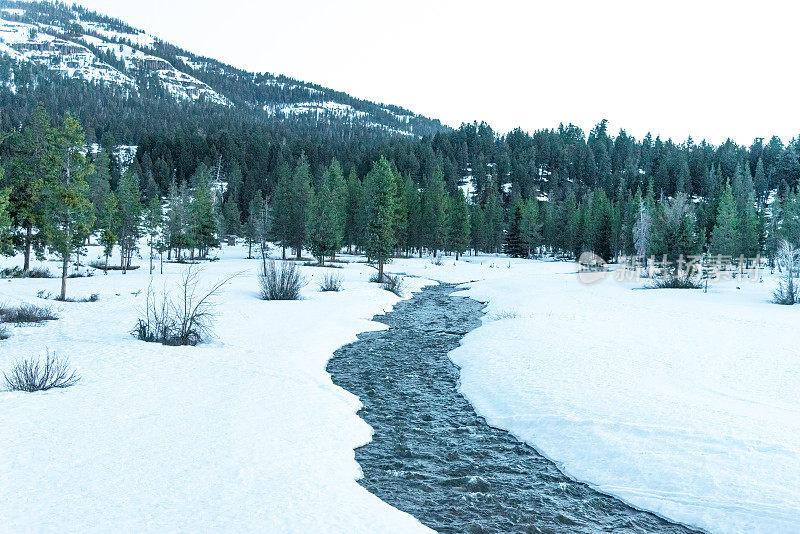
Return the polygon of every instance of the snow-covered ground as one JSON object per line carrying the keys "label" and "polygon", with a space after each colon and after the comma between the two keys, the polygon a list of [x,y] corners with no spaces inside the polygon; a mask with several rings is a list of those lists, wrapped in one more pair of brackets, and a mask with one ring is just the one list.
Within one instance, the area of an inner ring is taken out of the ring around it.
{"label": "snow-covered ground", "polygon": [[800,361],[797,350],[800,307],[785,307],[768,303],[776,280],[766,272],[763,283],[747,280],[719,282],[709,292],[680,290],[633,290],[642,284],[624,284],[611,278],[589,286],[578,281],[575,264],[466,257],[467,265],[453,266],[452,257],[439,267],[428,262],[396,261],[391,269],[449,281],[477,280],[465,294],[489,303],[482,327],[467,335],[462,346],[450,355],[461,368],[462,391],[492,425],[509,430],[561,465],[566,472],[637,506],[713,532],[800,532]]}
{"label": "snow-covered ground", "polygon": [[[224,247],[221,260],[204,265],[202,279],[206,285],[238,271],[220,298],[213,342],[195,347],[168,347],[136,340],[129,333],[139,315],[148,282],[148,269],[69,280],[68,293],[75,298],[98,292],[100,300],[94,303],[57,303],[36,298],[39,289],[57,294],[59,279],[0,280],[0,302],[29,302],[54,305],[62,319],[45,325],[14,328],[12,338],[0,342],[0,369],[7,371],[16,360],[51,350],[68,357],[83,379],[73,388],[31,394],[0,391],[0,530],[10,532],[37,531],[99,532],[117,531],[404,532],[427,531],[416,519],[387,505],[357,484],[360,471],[352,449],[370,440],[371,430],[357,415],[358,399],[333,384],[324,366],[336,348],[355,339],[356,333],[386,327],[369,319],[393,306],[399,298],[366,281],[374,270],[360,263],[335,271],[345,277],[342,293],[320,293],[316,282],[328,268],[302,268],[309,281],[300,302],[267,302],[257,299],[256,260],[245,260],[242,247]],[[186,267],[168,263],[165,274],[154,277],[156,289],[175,282]],[[18,259],[0,259],[0,266],[19,265]],[[409,290],[419,289],[424,281],[409,279]],[[100,247],[90,247],[90,259],[100,254]],[[45,262],[56,273],[56,262]]]}
{"label": "snow-covered ground", "polygon": [[[76,298],[99,292],[100,302],[64,304],[37,299],[39,289],[57,293],[59,279],[0,280],[0,302],[32,302],[54,305],[62,319],[39,327],[15,327],[9,340],[0,341],[0,369],[7,370],[15,360],[51,350],[68,357],[83,379],[67,390],[31,394],[0,392],[0,516],[7,531],[36,530],[99,531],[186,530],[250,530],[292,532],[409,532],[426,529],[415,519],[383,503],[355,482],[361,474],[352,449],[370,439],[370,428],[355,415],[359,400],[333,384],[324,368],[333,351],[363,331],[385,327],[369,318],[392,307],[398,298],[366,281],[373,270],[357,262],[335,271],[345,279],[343,293],[318,293],[316,282],[327,269],[302,268],[310,282],[297,302],[265,302],[257,299],[256,260],[245,260],[242,247],[224,247],[219,261],[204,265],[203,284],[240,272],[220,297],[213,342],[182,349],[141,342],[130,337],[148,282],[147,269],[69,280],[69,293]],[[489,303],[483,324],[451,356],[461,368],[462,390],[491,424],[506,428],[560,464],[566,472],[635,505],[713,532],[796,532],[800,530],[800,372],[796,350],[799,309],[768,303],[775,279],[718,283],[708,292],[677,290],[639,290],[611,279],[588,286],[578,281],[574,264],[478,256],[436,265],[428,259],[396,259],[387,269],[412,275],[406,280],[412,292],[432,280],[469,283],[465,294]],[[156,287],[176,282],[185,267],[168,263],[165,275],[155,275]],[[21,263],[18,259],[0,259],[1,267]],[[101,250],[89,248],[93,259]]]}

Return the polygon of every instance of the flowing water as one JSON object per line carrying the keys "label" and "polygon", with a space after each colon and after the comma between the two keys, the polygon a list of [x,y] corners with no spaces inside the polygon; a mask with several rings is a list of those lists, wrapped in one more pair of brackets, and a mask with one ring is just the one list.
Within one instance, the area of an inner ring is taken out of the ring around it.
{"label": "flowing water", "polygon": [[327,367],[335,383],[358,396],[365,407],[358,414],[374,428],[373,441],[355,451],[364,474],[361,485],[394,507],[408,512],[433,529],[443,533],[524,532],[603,532],[626,533],[656,532],[685,533],[693,530],[640,510],[564,475],[555,464],[509,433],[489,426],[458,391],[459,371],[447,356],[465,334],[480,325],[483,305],[471,299],[452,297],[453,285],[430,286],[410,300],[399,303],[391,313],[374,319],[388,325],[390,330],[361,334],[358,341],[338,349]]}

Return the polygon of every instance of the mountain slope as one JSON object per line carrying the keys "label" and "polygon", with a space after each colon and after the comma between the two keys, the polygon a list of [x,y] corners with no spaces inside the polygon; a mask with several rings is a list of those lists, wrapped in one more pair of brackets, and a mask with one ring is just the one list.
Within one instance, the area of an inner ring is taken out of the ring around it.
{"label": "mountain slope", "polygon": [[344,93],[279,75],[250,73],[212,59],[201,57],[162,41],[121,21],[93,13],[82,8],[56,4],[0,0],[0,55],[6,58],[5,65],[0,63],[0,82],[13,91],[30,88],[21,82],[20,71],[26,67],[37,69],[38,76],[48,76],[55,85],[61,80],[80,80],[94,86],[122,91],[126,98],[139,99],[147,96],[172,99],[177,103],[200,103],[240,109],[275,120],[309,120],[364,128],[391,135],[429,135],[446,129],[439,121],[420,116],[403,108],[361,100]]}

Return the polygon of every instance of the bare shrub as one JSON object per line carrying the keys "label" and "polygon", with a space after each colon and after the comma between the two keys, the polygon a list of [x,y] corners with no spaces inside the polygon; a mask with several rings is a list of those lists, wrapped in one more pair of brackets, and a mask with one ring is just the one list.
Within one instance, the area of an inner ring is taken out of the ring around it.
{"label": "bare shrub", "polygon": [[11,268],[5,268],[0,271],[0,277],[5,278],[53,278],[52,273],[45,267],[35,267],[31,268],[27,271],[25,271],[19,267],[13,267]]}
{"label": "bare shrub", "polygon": [[26,392],[45,391],[52,389],[67,388],[78,382],[81,378],[71,369],[67,358],[60,358],[48,351],[43,364],[38,358],[26,359],[16,364],[9,373],[3,373],[6,385],[7,391],[22,391]]}
{"label": "bare shrub", "polygon": [[404,280],[402,276],[398,275],[393,276],[388,274],[384,274],[384,280],[382,284],[383,289],[391,292],[401,297],[404,287]]}
{"label": "bare shrub", "polygon": [[261,288],[261,298],[264,300],[300,300],[300,290],[307,284],[305,278],[301,275],[297,266],[292,262],[283,262],[279,268],[274,260],[265,258],[262,263],[261,271],[259,273],[259,280]]}
{"label": "bare shrub", "polygon": [[800,300],[800,290],[795,280],[800,264],[800,249],[795,248],[792,244],[785,240],[781,240],[776,255],[776,262],[784,271],[779,283],[778,287],[773,293],[773,302],[782,305],[793,305]]}
{"label": "bare shrub", "polygon": [[369,281],[371,283],[382,283],[383,281],[380,276],[381,275],[377,272],[370,276]]}
{"label": "bare shrub", "polygon": [[653,281],[648,287],[650,289],[701,289],[702,285],[697,281],[689,276],[681,276],[677,274],[665,274],[665,275]]}
{"label": "bare shrub", "polygon": [[195,346],[210,336],[214,314],[215,300],[221,290],[236,274],[216,283],[208,289],[203,290],[199,289],[199,272],[190,266],[185,272],[178,284],[177,294],[173,294],[166,290],[160,294],[156,294],[151,284],[147,289],[144,316],[139,319],[131,334],[138,339],[149,342],[154,342],[172,346]]}
{"label": "bare shrub", "polygon": [[10,334],[7,327],[0,325],[0,341],[8,339],[10,336]]}
{"label": "bare shrub", "polygon": [[342,277],[337,274],[333,273],[326,273],[323,277],[319,284],[320,291],[327,292],[336,292],[341,291],[342,287],[343,281]]}
{"label": "bare shrub", "polygon": [[0,321],[8,323],[20,324],[33,323],[39,323],[58,319],[58,316],[53,312],[51,308],[44,306],[39,306],[27,303],[23,303],[15,307],[0,305]]}

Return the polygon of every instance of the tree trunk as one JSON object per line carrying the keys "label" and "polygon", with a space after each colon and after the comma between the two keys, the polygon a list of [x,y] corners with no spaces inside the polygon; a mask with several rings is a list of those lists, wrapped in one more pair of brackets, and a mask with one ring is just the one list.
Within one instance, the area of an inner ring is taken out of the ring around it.
{"label": "tree trunk", "polygon": [[29,271],[30,267],[31,248],[32,240],[32,229],[31,225],[27,225],[26,228],[25,247],[24,260],[24,264],[23,271],[25,272]]}
{"label": "tree trunk", "polygon": [[286,246],[284,245],[282,245],[282,258],[285,262],[286,258]]}
{"label": "tree trunk", "polygon": [[69,262],[69,254],[65,254],[62,260],[62,269],[61,286],[60,301],[66,301],[66,288],[68,272]]}
{"label": "tree trunk", "polygon": [[379,260],[378,265],[379,263],[378,282],[381,283],[383,282],[384,265],[384,262]]}
{"label": "tree trunk", "polygon": [[302,246],[298,246],[297,248],[296,259],[299,260],[302,258]]}

